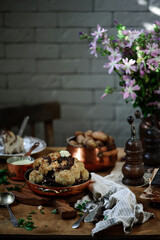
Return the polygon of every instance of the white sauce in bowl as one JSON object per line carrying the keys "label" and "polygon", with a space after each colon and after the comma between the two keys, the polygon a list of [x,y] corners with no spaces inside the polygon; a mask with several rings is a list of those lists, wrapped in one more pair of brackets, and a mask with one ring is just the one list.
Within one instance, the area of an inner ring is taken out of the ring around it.
{"label": "white sauce in bowl", "polygon": [[21,161],[16,161],[11,164],[15,165],[24,165],[31,164],[35,161],[27,160],[19,160]]}

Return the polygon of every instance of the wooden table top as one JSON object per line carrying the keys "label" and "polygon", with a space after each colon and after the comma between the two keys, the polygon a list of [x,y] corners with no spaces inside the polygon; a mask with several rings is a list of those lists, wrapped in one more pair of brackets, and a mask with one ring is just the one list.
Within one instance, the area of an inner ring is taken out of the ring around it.
{"label": "wooden table top", "polygon": [[[31,231],[27,231],[23,228],[17,228],[13,227],[10,221],[9,213],[5,207],[0,206],[0,238],[15,239],[28,239],[28,237],[32,239],[86,239],[95,239],[91,235],[91,231],[94,227],[93,223],[82,223],[78,229],[72,229],[72,224],[80,217],[78,216],[74,219],[70,219],[64,220],[57,214],[52,214],[51,211],[55,209],[53,206],[44,206],[43,210],[44,214],[41,213],[37,206],[32,205],[28,205],[14,202],[11,206],[13,212],[17,219],[22,218],[26,218],[30,212],[34,211],[37,213],[32,215],[32,220],[37,227]],[[155,218],[152,218],[145,223],[141,224],[134,225],[130,234],[123,234],[122,226],[118,225],[104,231],[99,235],[96,236],[96,239],[102,239],[107,237],[111,237],[108,239],[160,239],[160,210],[156,208],[151,207],[148,200],[140,199],[140,194],[144,191],[145,187],[128,187],[135,193],[138,203],[142,203],[145,211],[152,212],[155,214]],[[62,149],[66,149],[59,147],[48,147],[41,152],[33,156],[36,157],[47,154],[50,152],[56,151]],[[118,160],[119,162],[124,155],[124,151],[122,148],[118,148]],[[6,167],[6,160],[0,159],[0,167],[1,169]],[[96,173],[103,176],[109,174],[108,170],[101,172]],[[1,184],[1,191],[3,190]]]}

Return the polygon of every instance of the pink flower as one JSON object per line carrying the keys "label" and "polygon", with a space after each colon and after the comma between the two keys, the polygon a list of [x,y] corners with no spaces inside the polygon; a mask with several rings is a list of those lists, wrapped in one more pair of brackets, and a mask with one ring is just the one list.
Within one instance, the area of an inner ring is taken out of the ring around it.
{"label": "pink flower", "polygon": [[120,57],[121,59],[122,55],[120,53],[119,48],[114,49],[110,47],[107,47],[107,50],[112,54],[109,56],[116,57]]}
{"label": "pink flower", "polygon": [[121,60],[121,56],[120,58],[119,56],[115,58],[111,56],[108,56],[108,59],[111,61],[109,63],[105,63],[103,67],[105,68],[109,68],[108,72],[110,75],[113,71],[115,67],[118,71],[121,67],[121,66],[122,65],[117,63]]}
{"label": "pink flower", "polygon": [[130,31],[132,30],[123,30],[122,33],[126,36],[125,39],[128,43],[127,42],[127,47],[131,48],[132,45],[135,40],[135,38],[136,40],[139,36],[143,31],[144,30],[139,31],[135,30]]}
{"label": "pink flower", "polygon": [[142,51],[144,52],[148,55],[151,54],[151,56],[157,56],[159,52],[158,45],[159,44],[152,43],[154,44],[150,44],[150,43],[146,45],[147,49]]}
{"label": "pink flower", "polygon": [[155,24],[159,26],[160,26],[160,21],[157,20],[153,22],[155,23]]}
{"label": "pink flower", "polygon": [[107,49],[109,42],[110,44],[110,40],[107,35],[108,34],[104,34],[104,38],[102,42],[103,46],[104,44],[104,49]]}
{"label": "pink flower", "polygon": [[140,74],[141,78],[142,77],[146,74],[144,73],[149,73],[149,71],[145,66],[143,60],[140,64],[139,68]]}
{"label": "pink flower", "polygon": [[150,102],[146,105],[149,106],[154,106],[158,109],[160,109],[160,103],[157,101],[153,102]]}
{"label": "pink flower", "polygon": [[160,95],[160,87],[158,90],[154,90],[154,94],[155,93]]}
{"label": "pink flower", "polygon": [[156,57],[149,59],[148,58],[147,64],[152,71],[154,71],[159,68],[160,58],[160,56],[156,56]]}
{"label": "pink flower", "polygon": [[154,101],[156,102],[150,102],[146,105],[149,106],[157,106],[158,105],[158,101]]}
{"label": "pink flower", "polygon": [[135,60],[131,59],[128,61],[128,58],[124,59],[123,57],[122,60],[124,64],[123,66],[122,64],[122,68],[126,71],[126,74],[131,74],[131,69],[133,71],[137,71],[137,70],[136,66],[132,66],[135,64]]}
{"label": "pink flower", "polygon": [[123,80],[125,81],[125,85],[128,86],[131,79],[131,76],[129,75],[123,75]]}
{"label": "pink flower", "polygon": [[108,95],[105,93],[99,98],[102,99]]}
{"label": "pink flower", "polygon": [[103,33],[107,32],[108,31],[103,28],[98,24],[97,27],[97,31],[93,32],[95,33],[90,34],[95,37],[95,40],[96,42],[99,37],[102,37]]}
{"label": "pink flower", "polygon": [[90,54],[94,54],[96,58],[98,55],[97,54],[96,47],[97,49],[96,42],[97,41],[92,41],[94,42],[91,42],[89,46],[91,51]]}
{"label": "pink flower", "polygon": [[133,81],[132,79],[126,87],[125,87],[124,92],[122,92],[124,100],[125,99],[129,98],[130,95],[132,99],[135,100],[137,95],[136,94],[134,91],[140,90],[140,89],[139,85],[135,85],[134,87],[135,81],[135,79],[133,79]]}

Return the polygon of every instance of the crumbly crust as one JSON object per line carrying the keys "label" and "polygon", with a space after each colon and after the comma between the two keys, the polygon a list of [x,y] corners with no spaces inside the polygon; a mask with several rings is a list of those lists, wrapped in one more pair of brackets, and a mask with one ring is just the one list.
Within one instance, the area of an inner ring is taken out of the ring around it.
{"label": "crumbly crust", "polygon": [[79,184],[88,180],[89,178],[89,174],[88,170],[85,169],[83,162],[79,161],[78,159],[74,158],[66,151],[66,153],[63,152],[61,156],[61,152],[57,152],[51,153],[46,156],[41,157],[36,159],[33,165],[34,170],[30,173],[29,177],[29,181],[33,183],[36,183],[44,185],[53,186],[70,186],[74,185]]}

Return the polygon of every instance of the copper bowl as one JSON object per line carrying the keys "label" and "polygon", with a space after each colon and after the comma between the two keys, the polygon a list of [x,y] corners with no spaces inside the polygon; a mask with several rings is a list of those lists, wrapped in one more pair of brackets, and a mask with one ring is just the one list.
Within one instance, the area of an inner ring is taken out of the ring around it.
{"label": "copper bowl", "polygon": [[[35,160],[35,159],[29,156],[17,156],[15,157],[11,157],[7,159],[7,172],[10,179],[15,180],[24,180],[24,173],[29,169],[33,167],[33,163]],[[15,162],[22,161],[24,160],[28,160],[32,162],[31,163],[22,165],[16,165],[12,164]]]}
{"label": "copper bowl", "polygon": [[24,178],[29,188],[34,192],[42,195],[49,196],[57,196],[55,197],[64,196],[68,196],[75,195],[81,193],[86,189],[88,188],[89,184],[91,184],[92,183],[90,179],[91,179],[91,174],[87,181],[77,185],[61,187],[47,186],[35,184],[30,182],[29,180],[29,176],[30,172],[34,169],[30,169],[26,171],[24,175]]}
{"label": "copper bowl", "polygon": [[75,139],[74,135],[66,140],[67,142],[67,149],[70,153],[71,155],[84,163],[85,167],[88,171],[96,171],[103,170],[105,169],[114,167],[117,159],[118,153],[115,143],[101,147],[97,148],[89,148],[72,145],[70,142],[71,140],[75,140]]}

